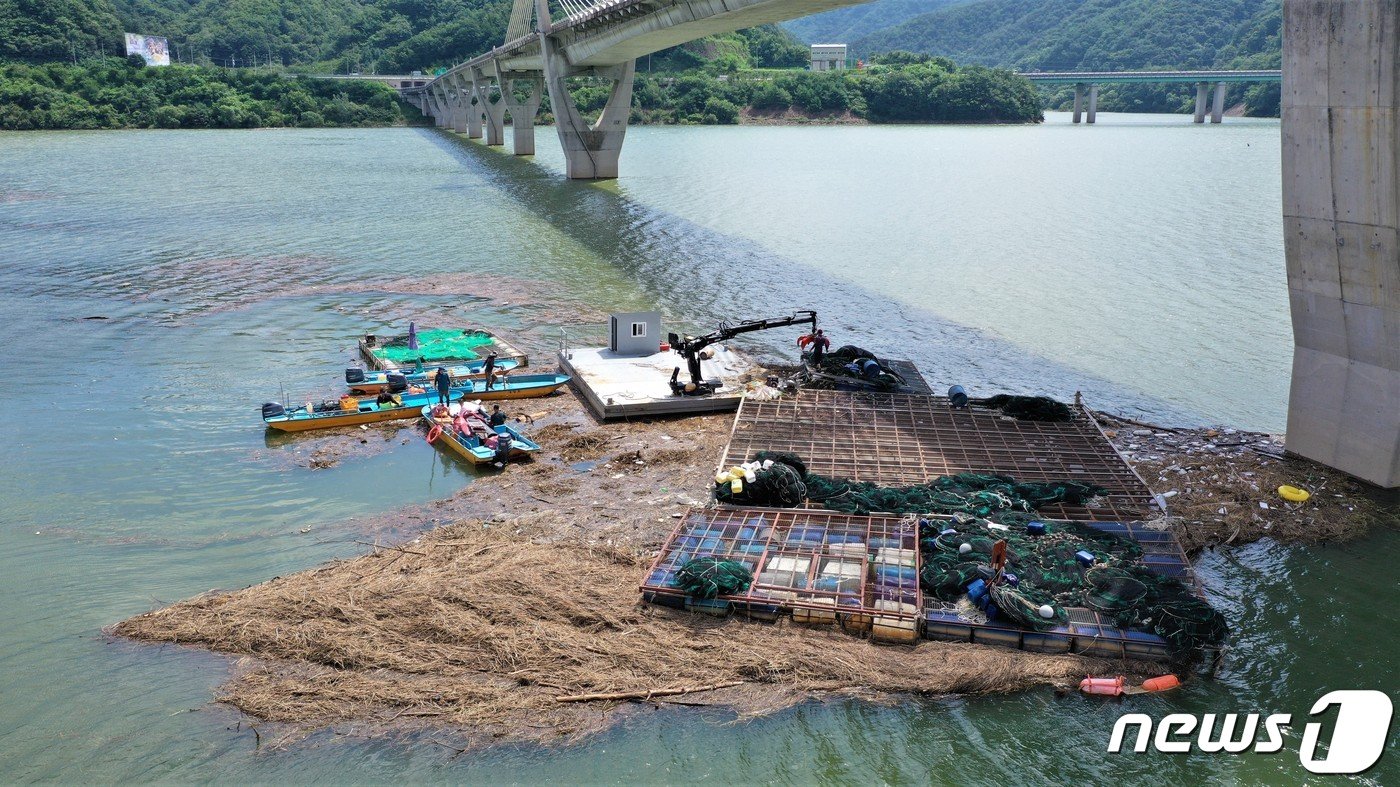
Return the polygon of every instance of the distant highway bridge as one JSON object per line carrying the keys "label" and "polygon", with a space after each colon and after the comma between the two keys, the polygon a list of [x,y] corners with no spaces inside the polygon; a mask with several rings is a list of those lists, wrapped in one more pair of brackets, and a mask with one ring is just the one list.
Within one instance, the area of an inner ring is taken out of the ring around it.
{"label": "distant highway bridge", "polygon": [[1087,123],[1095,123],[1099,84],[1148,84],[1195,83],[1197,90],[1194,123],[1204,123],[1210,86],[1214,83],[1214,100],[1210,112],[1211,123],[1220,123],[1223,117],[1226,86],[1231,83],[1253,82],[1282,82],[1282,70],[1240,70],[1236,71],[1145,71],[1123,72],[1024,72],[1020,75],[1037,84],[1058,85],[1071,84],[1075,86],[1073,122],[1078,124],[1084,115],[1087,96]]}
{"label": "distant highway bridge", "polygon": [[[514,154],[534,154],[534,116],[547,89],[570,179],[617,178],[619,156],[627,127],[637,58],[694,39],[863,3],[870,0],[553,0],[563,15],[555,19],[547,0],[515,0],[503,45],[457,65],[420,87],[400,89],[441,127],[450,127],[475,139],[485,135],[487,145],[502,145],[505,114],[512,120]],[[611,81],[612,91],[597,122],[585,123],[570,94],[567,79],[584,74]]]}

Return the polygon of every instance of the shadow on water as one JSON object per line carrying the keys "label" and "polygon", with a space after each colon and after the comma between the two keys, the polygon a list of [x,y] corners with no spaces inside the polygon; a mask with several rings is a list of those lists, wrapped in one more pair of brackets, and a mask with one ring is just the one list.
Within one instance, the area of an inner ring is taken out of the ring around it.
{"label": "shadow on water", "polygon": [[[836,345],[853,343],[889,357],[914,360],[936,392],[956,382],[983,396],[1005,391],[1068,397],[1083,390],[1093,405],[1176,423],[1200,423],[1204,418],[1149,394],[1029,352],[1013,343],[876,294],[863,287],[836,279],[803,262],[783,257],[747,239],[723,234],[681,217],[628,199],[614,182],[593,183],[569,180],[531,159],[492,150],[463,136],[427,129],[419,132],[480,175],[491,187],[631,277],[665,313],[702,324],[779,315],[798,308],[817,309]],[[754,342],[768,351],[790,354],[792,336],[754,334]]]}

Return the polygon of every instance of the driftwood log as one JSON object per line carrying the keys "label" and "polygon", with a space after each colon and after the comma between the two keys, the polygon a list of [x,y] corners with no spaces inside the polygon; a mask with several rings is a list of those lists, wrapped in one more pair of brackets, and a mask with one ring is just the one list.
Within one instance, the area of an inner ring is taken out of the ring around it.
{"label": "driftwood log", "polygon": [[611,701],[637,699],[646,700],[653,697],[678,695],[702,692],[740,685],[745,681],[731,681],[714,684],[666,689],[654,689],[625,692],[570,695],[556,697],[556,701],[564,702]]}

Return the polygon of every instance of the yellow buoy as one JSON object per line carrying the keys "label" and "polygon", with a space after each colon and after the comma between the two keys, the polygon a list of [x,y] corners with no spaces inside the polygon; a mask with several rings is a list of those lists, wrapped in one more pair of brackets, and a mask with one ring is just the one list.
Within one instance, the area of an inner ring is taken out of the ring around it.
{"label": "yellow buoy", "polygon": [[1303,489],[1289,485],[1283,485],[1277,488],[1278,495],[1287,501],[1299,503],[1305,502],[1312,496],[1309,492]]}

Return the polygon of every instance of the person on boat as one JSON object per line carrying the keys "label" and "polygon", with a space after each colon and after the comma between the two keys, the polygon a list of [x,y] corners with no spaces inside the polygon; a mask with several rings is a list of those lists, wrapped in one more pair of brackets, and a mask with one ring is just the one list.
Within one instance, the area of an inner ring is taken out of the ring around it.
{"label": "person on boat", "polygon": [[442,366],[439,366],[434,376],[434,383],[439,395],[439,404],[448,404],[451,385],[451,377],[446,368]]}
{"label": "person on boat", "polygon": [[381,392],[376,399],[376,404],[382,407],[401,407],[403,404],[402,400],[398,395],[385,392]]}
{"label": "person on boat", "polygon": [[493,384],[493,378],[495,366],[497,358],[497,354],[494,351],[489,353],[485,360],[485,364],[483,370],[485,382],[485,391],[491,391]]}
{"label": "person on boat", "polygon": [[508,419],[505,413],[502,412],[499,405],[494,405],[489,420],[490,427],[494,427],[504,425]]}
{"label": "person on boat", "polygon": [[828,338],[824,336],[824,330],[818,329],[812,334],[803,336],[799,340],[799,348],[810,348],[810,360],[813,365],[819,365],[825,353],[830,348],[830,342]]}

